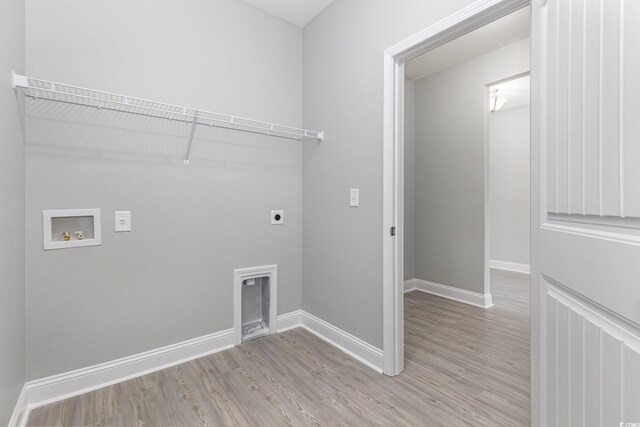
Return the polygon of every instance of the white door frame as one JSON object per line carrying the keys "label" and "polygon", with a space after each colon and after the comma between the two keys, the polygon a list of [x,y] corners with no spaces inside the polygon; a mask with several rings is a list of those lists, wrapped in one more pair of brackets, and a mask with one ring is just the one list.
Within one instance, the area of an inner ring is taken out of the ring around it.
{"label": "white door frame", "polygon": [[[384,52],[384,101],[383,124],[383,333],[384,373],[392,376],[400,374],[404,368],[404,334],[403,279],[404,179],[404,63],[465,34],[492,22],[530,4],[530,0],[479,0],[460,11],[388,49]],[[532,288],[532,421],[538,419],[539,403],[537,398],[539,363],[539,348],[537,320],[534,304],[537,299]],[[538,62],[532,62],[532,103],[539,99],[534,92],[539,90],[534,81],[538,72]],[[535,269],[538,257],[535,253],[537,238],[532,235],[532,273]],[[540,202],[532,190],[532,214]],[[532,134],[531,142],[532,150],[540,143]],[[537,160],[537,156],[531,156],[532,172]],[[535,219],[532,215],[532,225]]]}

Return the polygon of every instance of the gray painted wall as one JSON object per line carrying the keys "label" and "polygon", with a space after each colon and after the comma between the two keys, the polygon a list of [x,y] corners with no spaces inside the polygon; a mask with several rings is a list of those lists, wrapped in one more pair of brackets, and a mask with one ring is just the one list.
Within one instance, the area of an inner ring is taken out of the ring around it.
{"label": "gray painted wall", "polygon": [[[119,358],[232,327],[232,269],[278,263],[278,313],[286,313],[301,308],[301,266],[302,192],[301,147],[298,142],[199,127],[189,167],[182,165],[190,127],[175,122],[35,101],[28,104],[26,217],[27,293],[27,376],[30,380]],[[302,30],[235,0],[161,0],[90,2],[79,0],[27,0],[26,65],[28,75],[83,86],[300,127],[302,112]],[[42,251],[42,209],[102,208],[103,244],[98,247]],[[132,233],[115,233],[114,210],[132,210]],[[270,226],[270,209],[285,209],[285,225]]]}
{"label": "gray painted wall", "polygon": [[405,153],[404,170],[404,275],[404,279],[406,280],[415,278],[415,237],[416,233],[415,226],[415,202],[416,198],[415,189],[415,82],[412,79],[405,79],[405,110],[404,155]]}
{"label": "gray painted wall", "polygon": [[528,265],[530,261],[529,251],[530,235],[530,153],[530,109],[528,105],[500,110],[491,114],[489,118],[490,175],[491,259]]}
{"label": "gray painted wall", "polygon": [[24,260],[24,185],[25,179],[24,156],[24,138],[22,130],[21,105],[11,85],[11,71],[24,72],[24,2],[20,0],[8,0],[3,3],[0,15],[0,26],[2,33],[0,40],[0,237],[0,309],[0,425],[7,425],[11,416],[24,382],[25,374],[24,362],[25,356],[24,333],[25,305]]}
{"label": "gray painted wall", "polygon": [[[384,50],[473,2],[473,0],[406,0],[401,2],[390,0],[336,0],[304,28],[304,125],[311,128],[320,127],[325,130],[326,142],[322,144],[307,144],[304,149],[303,228],[303,309],[377,347],[382,347],[382,130],[383,104],[383,54]],[[353,187],[360,187],[360,208],[349,208],[348,191]]]}
{"label": "gray painted wall", "polygon": [[484,294],[485,220],[485,115],[488,107],[485,103],[486,85],[529,70],[530,42],[527,38],[416,81],[416,274],[417,278]]}

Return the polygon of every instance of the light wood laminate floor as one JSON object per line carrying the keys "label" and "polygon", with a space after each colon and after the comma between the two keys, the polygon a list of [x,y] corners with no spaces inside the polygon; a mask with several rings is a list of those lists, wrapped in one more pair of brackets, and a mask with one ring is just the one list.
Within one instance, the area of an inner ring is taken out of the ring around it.
{"label": "light wood laminate floor", "polygon": [[254,341],[210,356],[32,410],[28,422],[29,426],[198,426],[243,425],[269,426],[280,425],[393,425],[464,426],[529,425],[530,400],[529,357],[529,276],[520,274],[493,271],[492,278],[493,307],[486,310],[416,291],[405,295],[405,370],[402,375],[392,378],[378,374],[301,328]]}

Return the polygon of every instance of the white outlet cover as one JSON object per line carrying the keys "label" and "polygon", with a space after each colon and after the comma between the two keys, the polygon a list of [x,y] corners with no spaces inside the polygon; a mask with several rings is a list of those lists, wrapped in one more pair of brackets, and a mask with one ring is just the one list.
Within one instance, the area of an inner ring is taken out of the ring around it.
{"label": "white outlet cover", "polygon": [[115,232],[127,232],[131,231],[131,211],[115,211]]}
{"label": "white outlet cover", "polygon": [[359,189],[357,188],[354,188],[350,189],[350,207],[359,207]]}
{"label": "white outlet cover", "polygon": [[274,225],[280,225],[284,223],[284,211],[282,210],[272,210],[271,213],[271,224]]}

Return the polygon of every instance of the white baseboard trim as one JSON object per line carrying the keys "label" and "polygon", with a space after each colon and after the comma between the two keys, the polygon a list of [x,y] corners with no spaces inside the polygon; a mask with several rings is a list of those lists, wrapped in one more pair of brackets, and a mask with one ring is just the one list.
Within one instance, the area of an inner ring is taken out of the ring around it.
{"label": "white baseboard trim", "polygon": [[522,273],[530,274],[530,265],[497,260],[490,260],[490,268],[511,271]]}
{"label": "white baseboard trim", "polygon": [[233,347],[234,339],[233,328],[215,333],[108,362],[77,370],[32,381],[26,383],[29,409],[62,400],[134,378],[186,362]]}
{"label": "white baseboard trim", "polygon": [[327,322],[309,313],[302,311],[302,326],[309,331],[325,341],[339,349],[350,356],[358,360],[379,373],[383,373],[383,351]]}
{"label": "white baseboard trim", "polygon": [[417,279],[413,278],[415,279],[409,279],[404,281],[404,293],[410,292],[416,290],[417,288],[416,281]]}
{"label": "white baseboard trim", "polygon": [[26,384],[23,387],[19,396],[11,418],[9,422],[8,427],[22,427],[26,425],[28,414],[28,408],[27,389]]}
{"label": "white baseboard trim", "polygon": [[[25,425],[31,409],[79,395],[111,385],[187,362],[202,357],[234,347],[234,329],[228,329],[223,331],[108,362],[28,382],[24,386],[8,427],[21,427]],[[282,332],[298,327],[302,327],[380,373],[382,373],[383,354],[381,350],[338,328],[302,310],[298,310],[277,317],[276,331]]]}
{"label": "white baseboard trim", "polygon": [[297,310],[292,312],[277,316],[277,326],[276,330],[278,333],[282,332],[302,326],[302,310]]}
{"label": "white baseboard trim", "polygon": [[405,292],[409,292],[413,290],[417,290],[446,298],[464,303],[483,308],[488,308],[493,306],[491,293],[482,294],[449,286],[423,280],[418,278],[405,281],[404,284]]}

